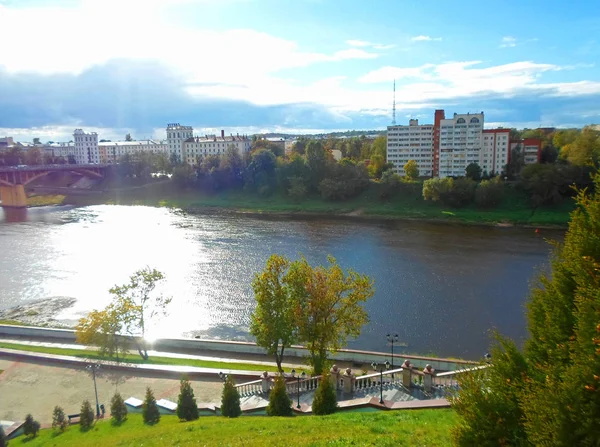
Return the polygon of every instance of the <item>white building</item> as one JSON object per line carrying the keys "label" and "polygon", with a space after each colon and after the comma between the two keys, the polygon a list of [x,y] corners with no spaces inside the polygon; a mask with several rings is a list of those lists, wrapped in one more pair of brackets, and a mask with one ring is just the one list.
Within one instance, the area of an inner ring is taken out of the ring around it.
{"label": "white building", "polygon": [[226,153],[228,147],[235,147],[240,155],[251,151],[251,140],[245,135],[235,135],[225,136],[224,130],[221,130],[221,134],[219,137],[215,135],[206,135],[203,137],[192,137],[182,143],[182,161],[183,161],[193,166],[199,164],[204,157],[208,155],[222,155]]}
{"label": "white building", "polygon": [[41,150],[47,155],[54,157],[61,157],[68,161],[69,156],[75,157],[75,144],[72,142],[65,142],[63,143],[56,143],[46,144],[41,147]]}
{"label": "white building", "polygon": [[100,163],[114,163],[119,161],[119,159],[126,155],[134,157],[139,153],[146,152],[158,154],[161,153],[169,156],[168,145],[164,143],[151,140],[142,140],[138,141],[129,141],[107,142],[98,142],[100,158]]}
{"label": "white building", "polygon": [[98,146],[98,136],[96,132],[88,133],[85,132],[81,129],[75,129],[74,134],[74,156],[77,164],[100,163],[100,160]]}
{"label": "white building", "polygon": [[440,120],[439,157],[439,178],[464,176],[466,167],[471,163],[479,163],[482,149],[482,136],[484,120],[484,112],[477,114],[454,114],[453,118]]}
{"label": "white building", "polygon": [[483,131],[483,149],[481,152],[478,163],[484,173],[491,174],[499,174],[503,172],[509,160],[510,154],[510,129],[488,129]]}
{"label": "white building", "polygon": [[404,165],[410,160],[415,160],[418,164],[420,176],[431,176],[433,165],[433,132],[434,126],[431,124],[419,125],[418,119],[411,119],[408,126],[401,125],[388,127],[387,140],[387,162],[393,163],[395,173],[404,176]]}
{"label": "white building", "polygon": [[183,126],[178,123],[172,123],[167,125],[166,131],[167,135],[167,146],[169,154],[175,153],[182,162],[184,162],[186,157],[183,151],[183,142],[193,137],[193,128],[190,126]]}

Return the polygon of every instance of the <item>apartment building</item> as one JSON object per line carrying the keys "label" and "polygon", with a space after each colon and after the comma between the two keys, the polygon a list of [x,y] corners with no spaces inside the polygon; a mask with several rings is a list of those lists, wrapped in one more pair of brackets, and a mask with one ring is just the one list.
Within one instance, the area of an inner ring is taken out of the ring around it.
{"label": "apartment building", "polygon": [[101,142],[98,144],[99,150],[99,155],[100,163],[116,163],[122,156],[127,155],[134,157],[139,153],[144,152],[154,153],[158,154],[161,153],[169,155],[168,145],[163,143],[152,140],[141,140],[139,141]]}
{"label": "apartment building", "polygon": [[439,169],[438,174],[439,178],[450,177],[457,177],[464,176],[466,168],[471,162],[479,163],[480,155],[482,151],[482,135],[484,119],[484,112],[477,114],[456,114],[450,119],[441,119],[439,126],[439,158],[438,165]]}
{"label": "apartment building", "polygon": [[167,125],[166,131],[167,137],[167,149],[170,154],[175,153],[182,162],[187,158],[183,152],[183,143],[187,140],[193,137],[193,126],[183,126],[178,123],[172,123]]}
{"label": "apartment building", "polygon": [[87,133],[80,129],[75,129],[73,136],[74,136],[74,157],[77,164],[96,163],[100,163],[98,147],[98,136],[96,132]]}
{"label": "apartment building", "polygon": [[510,159],[510,129],[487,129],[483,131],[483,149],[480,155],[478,163],[484,173],[491,174],[497,174],[503,172]]}
{"label": "apartment building", "polygon": [[524,164],[531,164],[540,162],[541,157],[542,145],[542,140],[537,138],[527,138],[520,140],[514,140],[510,141],[510,149],[511,151],[516,148],[519,148],[524,155]]}
{"label": "apartment building", "polygon": [[191,165],[195,165],[200,163],[202,159],[208,155],[224,155],[229,147],[237,149],[238,153],[241,155],[251,150],[251,140],[245,135],[240,136],[239,134],[235,135],[226,136],[224,130],[221,130],[220,136],[212,135],[206,135],[203,137],[193,137],[189,138],[182,143],[182,161]]}
{"label": "apartment building", "polygon": [[429,124],[419,125],[418,119],[411,119],[408,126],[402,125],[392,126],[388,127],[387,141],[387,162],[394,164],[394,172],[400,175],[404,175],[403,166],[410,160],[414,160],[417,162],[420,176],[432,176],[433,168],[433,124]]}

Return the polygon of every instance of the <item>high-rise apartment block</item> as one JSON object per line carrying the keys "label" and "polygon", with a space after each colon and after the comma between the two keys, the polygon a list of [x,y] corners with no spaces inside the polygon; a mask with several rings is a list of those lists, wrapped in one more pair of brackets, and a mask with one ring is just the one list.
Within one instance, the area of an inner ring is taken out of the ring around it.
{"label": "high-rise apartment block", "polygon": [[466,168],[470,163],[476,163],[487,173],[500,173],[508,162],[510,147],[509,141],[510,131],[506,129],[484,130],[484,113],[455,114],[450,118],[446,118],[444,110],[435,110],[433,124],[419,125],[418,120],[411,119],[408,126],[388,126],[387,161],[394,164],[394,172],[404,176],[403,166],[410,160],[415,160],[418,164],[420,176],[433,177],[464,177]]}

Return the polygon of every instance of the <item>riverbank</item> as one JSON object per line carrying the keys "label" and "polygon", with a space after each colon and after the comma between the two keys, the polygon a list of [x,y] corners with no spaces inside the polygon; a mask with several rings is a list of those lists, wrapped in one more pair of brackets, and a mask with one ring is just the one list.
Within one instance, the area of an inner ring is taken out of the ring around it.
{"label": "riverbank", "polygon": [[268,197],[262,197],[254,193],[230,190],[209,194],[203,192],[177,189],[171,182],[163,182],[133,189],[107,191],[93,195],[68,196],[64,203],[80,206],[102,204],[142,205],[178,208],[188,213],[199,214],[222,211],[261,215],[330,217],[335,216],[348,218],[371,219],[411,220],[505,227],[514,226],[560,229],[565,229],[575,204],[568,200],[554,207],[533,209],[528,205],[525,197],[513,190],[509,190],[503,203],[494,209],[484,210],[471,206],[458,209],[445,207],[437,203],[424,200],[421,195],[400,195],[383,200],[376,186],[370,188],[356,198],[336,202],[326,201],[318,197],[311,197],[299,202],[295,202],[280,194],[274,194]]}

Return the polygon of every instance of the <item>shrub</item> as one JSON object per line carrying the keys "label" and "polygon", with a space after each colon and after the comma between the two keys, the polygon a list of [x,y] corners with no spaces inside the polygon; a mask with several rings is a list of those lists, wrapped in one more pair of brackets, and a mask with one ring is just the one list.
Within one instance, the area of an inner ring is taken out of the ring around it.
{"label": "shrub", "polygon": [[496,206],[501,202],[504,197],[504,186],[497,176],[494,180],[483,180],[477,187],[475,191],[475,203],[478,207],[487,208]]}
{"label": "shrub", "polygon": [[426,180],[423,184],[423,198],[426,200],[437,201],[441,201],[442,196],[449,193],[453,189],[454,185],[454,180],[451,178],[434,178]]}
{"label": "shrub", "polygon": [[52,425],[53,429],[57,429],[61,432],[64,432],[67,426],[67,420],[65,416],[64,410],[59,406],[55,406],[53,413],[53,418]]}
{"label": "shrub", "polygon": [[25,436],[29,436],[32,435],[32,437],[36,437],[36,436],[40,429],[40,424],[38,421],[34,420],[31,414],[27,414],[23,427]]}
{"label": "shrub", "polygon": [[275,384],[269,395],[269,403],[266,410],[269,416],[291,416],[293,412],[291,407],[292,403],[286,391],[285,380],[280,374],[275,379]]}
{"label": "shrub", "polygon": [[240,401],[240,397],[238,392],[234,385],[235,385],[232,377],[228,376],[225,382],[222,393],[221,410],[222,416],[233,418],[237,417],[241,415]]}
{"label": "shrub", "polygon": [[160,414],[156,402],[156,400],[150,387],[147,387],[145,399],[143,404],[143,408],[142,413],[144,423],[151,425],[158,423],[160,419]]}
{"label": "shrub", "polygon": [[336,392],[329,378],[329,374],[323,374],[319,385],[316,391],[312,405],[312,412],[316,415],[325,415],[334,413],[338,408]]}
{"label": "shrub", "polygon": [[307,188],[304,181],[301,177],[294,176],[287,178],[290,184],[290,188],[288,190],[288,194],[291,199],[296,201],[300,201],[305,199],[307,192]]}
{"label": "shrub", "polygon": [[127,415],[128,411],[123,399],[120,393],[116,392],[111,401],[111,406],[110,408],[112,419],[113,424],[118,425],[122,423],[127,419]]}
{"label": "shrub", "polygon": [[80,411],[80,430],[83,431],[89,430],[92,426],[94,422],[94,412],[90,403],[87,399],[82,404]]}
{"label": "shrub", "polygon": [[8,446],[8,442],[4,431],[2,427],[2,425],[0,425],[0,447],[6,447]]}
{"label": "shrub", "polygon": [[180,384],[180,393],[178,398],[177,413],[178,419],[189,421],[199,419],[199,413],[195,397],[194,396],[194,392],[188,379],[186,378],[182,378]]}

